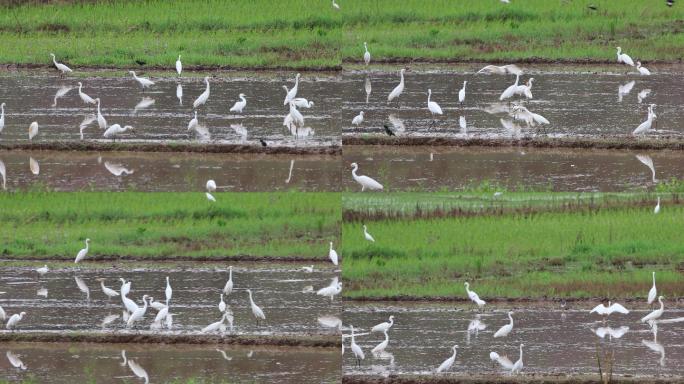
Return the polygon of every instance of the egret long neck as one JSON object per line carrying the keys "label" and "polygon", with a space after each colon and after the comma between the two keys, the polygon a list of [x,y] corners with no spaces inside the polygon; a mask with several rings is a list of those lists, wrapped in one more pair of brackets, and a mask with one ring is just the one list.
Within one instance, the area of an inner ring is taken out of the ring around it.
{"label": "egret long neck", "polygon": [[400,84],[402,84],[403,86],[404,82],[404,73],[402,70],[400,73]]}
{"label": "egret long neck", "polygon": [[510,325],[513,325],[513,319],[511,314],[509,312],[508,316],[510,321]]}

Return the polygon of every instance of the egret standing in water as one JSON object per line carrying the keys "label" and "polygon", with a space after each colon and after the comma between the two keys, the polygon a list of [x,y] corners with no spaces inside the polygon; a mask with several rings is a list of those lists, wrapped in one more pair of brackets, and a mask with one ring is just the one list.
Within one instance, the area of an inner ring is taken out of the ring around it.
{"label": "egret standing in water", "polygon": [[136,80],[141,86],[143,91],[147,88],[155,84],[154,82],[147,78],[142,77],[138,77],[135,72],[136,71],[129,71],[130,74],[132,74],[134,80]]}
{"label": "egret standing in water", "polygon": [[653,108],[653,104],[651,104],[648,108],[648,113],[647,120],[640,124],[632,133],[632,135],[639,135],[644,134],[651,130],[654,117]]}
{"label": "egret standing in water", "polygon": [[87,256],[89,249],[89,244],[90,240],[88,237],[85,241],[85,248],[81,249],[78,253],[75,259],[75,263],[79,263],[81,261]]}
{"label": "egret standing in water", "polygon": [[231,266],[229,266],[229,278],[225,285],[223,289],[224,294],[228,295],[232,293],[233,287],[233,280],[232,275],[233,277],[232,271],[233,273],[233,267]]}
{"label": "egret standing in water", "polygon": [[59,76],[63,76],[67,73],[71,73],[72,71],[69,67],[61,63],[58,63],[56,60],[54,53],[50,53],[50,55],[56,68],[61,72],[61,75]]}
{"label": "egret standing in water", "polygon": [[97,106],[97,118],[98,126],[102,129],[106,129],[107,127],[107,123],[105,119],[101,113],[101,103],[100,98],[96,98]]}
{"label": "egret standing in water", "polygon": [[513,311],[509,311],[508,314],[508,318],[509,316],[510,323],[503,326],[492,336],[495,338],[501,337],[505,337],[512,331],[514,324],[512,316],[513,312]]}
{"label": "egret standing in water", "polygon": [[626,64],[630,66],[634,66],[634,62],[630,56],[624,53],[622,53],[622,50],[620,46],[616,47],[617,51],[617,59],[618,63],[622,63]]}
{"label": "egret standing in water", "polygon": [[170,301],[172,297],[172,292],[173,292],[169,282],[169,278],[170,277],[166,276],[166,286],[165,290],[166,306],[168,306]]}
{"label": "egret standing in water", "polygon": [[286,86],[283,86],[287,93],[286,92],[286,97],[284,101],[284,105],[288,105],[291,101],[295,99],[298,92],[299,79],[301,75],[298,72],[295,77],[295,85],[288,91]]}
{"label": "egret standing in water", "polygon": [[664,305],[662,300],[664,297],[659,295],[658,299],[659,305],[660,303],[660,308],[653,311],[652,312],[641,319],[641,322],[644,323],[656,320],[661,317],[664,311]]}
{"label": "egret standing in water", "polygon": [[598,305],[591,310],[590,313],[596,313],[606,318],[613,313],[629,314],[629,310],[628,310],[623,306],[618,303],[611,303],[609,300],[607,308],[603,303]]}
{"label": "egret standing in water", "polygon": [[195,100],[193,104],[193,108],[195,109],[202,105],[206,103],[210,95],[210,91],[209,78],[208,76],[204,78],[204,82],[206,83],[206,88],[204,92]]}
{"label": "egret standing in water", "polygon": [[113,124],[104,132],[103,137],[107,138],[111,138],[116,141],[116,136],[127,131],[132,130],[133,130],[133,127],[129,125],[122,127],[118,124]]}
{"label": "egret standing in water", "polygon": [[264,313],[260,307],[254,302],[252,297],[252,293],[250,289],[246,289],[249,295],[250,304],[252,313],[256,320],[257,327],[259,324],[259,319],[265,320],[266,318]]}
{"label": "egret standing in water", "polygon": [[651,72],[646,68],[642,66],[640,61],[637,61],[636,63],[636,67],[640,74],[643,75],[651,75]]}
{"label": "egret standing in water", "polygon": [[143,307],[139,307],[134,311],[131,314],[127,322],[127,327],[131,327],[137,321],[141,320],[144,316],[146,312],[148,307],[148,304],[147,299],[150,297],[147,295],[143,295],[142,299],[143,301]]}
{"label": "egret standing in water", "polygon": [[361,364],[361,360],[365,359],[365,356],[363,351],[361,348],[355,341],[354,327],[350,324],[351,336],[351,349],[355,356],[357,361],[359,368]]}
{"label": "egret standing in water", "polygon": [[110,299],[113,297],[119,296],[119,293],[113,289],[106,287],[104,283],[105,279],[104,278],[100,278],[102,279],[99,279],[101,283],[101,288],[104,294]]}
{"label": "egret standing in water", "polygon": [[178,57],[178,58],[175,64],[176,70],[178,74],[179,78],[181,76],[182,68],[181,57],[180,53]]}
{"label": "egret standing in water", "polygon": [[10,330],[14,330],[17,328],[18,324],[23,318],[26,314],[26,312],[22,312],[18,314],[14,314],[11,316],[6,324],[6,329]]}
{"label": "egret standing in water", "polygon": [[524,344],[520,344],[519,349],[520,353],[519,358],[516,362],[511,369],[511,373],[520,373],[523,368],[523,350]]}
{"label": "egret standing in water", "polygon": [[363,57],[364,59],[365,65],[369,65],[371,58],[371,56],[368,50],[366,41],[365,43],[364,41],[364,46],[365,52]]}
{"label": "egret standing in water", "polygon": [[231,112],[235,112],[242,113],[242,112],[245,107],[247,103],[246,99],[245,98],[245,94],[241,93],[240,92],[239,97],[241,100],[236,102],[230,109]]}
{"label": "egret standing in water", "polygon": [[467,81],[464,81],[463,83],[463,87],[459,92],[458,97],[459,95],[459,103],[463,103],[465,99],[466,93],[466,87]]}
{"label": "egret standing in water", "polygon": [[364,112],[362,111],[360,111],[359,115],[355,116],[352,121],[352,125],[354,125],[359,126],[364,120]]}
{"label": "egret standing in water", "polygon": [[404,74],[405,70],[403,67],[400,71],[400,78],[401,76],[400,82],[392,91],[388,96],[388,102],[389,102],[398,97],[401,95],[404,89]]}
{"label": "egret standing in water", "polygon": [[376,325],[372,327],[371,332],[387,332],[393,326],[394,322],[394,317],[395,316],[391,315],[388,322],[384,322]]}
{"label": "egret standing in water", "polygon": [[655,272],[652,272],[652,276],[653,284],[648,294],[647,301],[648,304],[651,305],[653,304],[657,296],[657,292],[655,276]]}
{"label": "egret standing in water", "polygon": [[330,242],[329,255],[329,257],[333,264],[336,266],[338,265],[338,256],[337,252],[333,249],[333,242]]}
{"label": "egret standing in water", "polygon": [[363,175],[358,176],[356,173],[358,169],[358,164],[354,162],[350,165],[353,168],[352,173],[353,179],[362,186],[362,193],[365,189],[374,190],[382,190],[383,186],[375,180],[367,176]]}
{"label": "egret standing in water", "polygon": [[197,111],[194,111],[194,117],[188,124],[187,130],[190,131],[196,129],[198,125]]}
{"label": "egret standing in water", "polygon": [[384,341],[383,341],[373,348],[371,352],[375,355],[382,354],[380,353],[384,352],[388,345],[389,341],[389,337],[387,331],[385,331],[387,330],[383,331],[385,337]]}
{"label": "egret standing in water", "polygon": [[0,133],[1,133],[4,127],[5,123],[5,113],[4,108],[6,104],[4,102],[0,104]]}
{"label": "egret standing in water", "polygon": [[520,74],[516,74],[516,80],[514,84],[508,87],[504,90],[500,96],[499,100],[502,101],[510,98],[514,96],[516,93],[518,89],[520,77]]}
{"label": "egret standing in water", "polygon": [[447,370],[451,368],[455,361],[458,345],[454,345],[452,348],[453,353],[452,356],[445,360],[436,370],[437,374]]}
{"label": "egret standing in water", "polygon": [[[428,108],[432,115],[433,119],[435,115],[442,115],[443,113],[441,108],[436,102],[432,101],[431,100],[431,89],[428,89],[428,95],[427,104]],[[434,119],[433,122],[434,124]]]}
{"label": "egret standing in water", "polygon": [[45,275],[49,270],[50,269],[46,266],[48,265],[43,265],[45,266],[36,269],[36,272],[41,276]]}
{"label": "egret standing in water", "polygon": [[84,103],[89,104],[96,104],[96,101],[91,97],[82,91],[82,83],[80,82],[78,82],[79,88],[78,87],[79,96]]}
{"label": "egret standing in water", "polygon": [[367,227],[364,223],[363,228],[364,233],[364,237],[367,241],[374,242],[375,242],[374,237],[369,234],[367,230]]}
{"label": "egret standing in water", "polygon": [[468,296],[470,300],[474,302],[478,307],[479,308],[483,308],[486,303],[485,301],[480,299],[476,292],[470,290],[469,287],[469,283],[465,281],[464,285]]}

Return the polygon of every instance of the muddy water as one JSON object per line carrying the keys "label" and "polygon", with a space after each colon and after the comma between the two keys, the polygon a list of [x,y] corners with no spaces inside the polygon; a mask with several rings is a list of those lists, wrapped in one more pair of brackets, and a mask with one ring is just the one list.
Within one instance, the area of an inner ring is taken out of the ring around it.
{"label": "muddy water", "polygon": [[[638,320],[646,314],[645,310],[633,311],[628,315],[613,315],[605,326],[597,315],[588,315],[589,310],[572,309],[565,311],[546,309],[513,309],[514,329],[507,337],[494,339],[493,335],[499,328],[509,322],[506,313],[509,308],[487,311],[479,316],[471,310],[455,309],[453,305],[366,305],[346,303],[343,323],[361,328],[358,332],[368,332],[373,325],[386,321],[389,315],[395,315],[395,324],[389,333],[390,342],[386,352],[391,353],[381,358],[371,356],[371,349],[385,339],[381,333],[358,337],[356,341],[364,350],[367,356],[360,369],[354,367],[354,359],[347,346],[344,360],[345,374],[363,373],[382,374],[393,373],[431,374],[451,353],[451,346],[459,344],[456,361],[450,372],[457,374],[507,373],[499,365],[493,366],[488,354],[493,351],[506,356],[514,363],[519,357],[518,346],[524,344],[524,373],[563,374],[596,374],[596,347],[615,353],[614,373],[618,375],[665,375],[684,376],[684,368],[680,363],[684,357],[684,323],[659,324],[656,338],[648,326]],[[608,326],[616,330],[622,327],[630,327],[620,338],[605,336],[601,339],[594,331]],[[674,304],[666,302],[666,311],[662,318],[675,318],[684,316],[684,309],[670,309]],[[469,323],[478,318],[487,328],[476,333],[468,331]]]}
{"label": "muddy water", "polygon": [[39,187],[57,191],[108,190],[171,191],[175,192],[204,190],[206,181],[211,178],[217,182],[219,191],[268,191],[292,189],[307,191],[339,191],[340,156],[310,155],[216,154],[185,153],[95,152],[31,151],[10,151],[0,153],[0,160],[5,166],[6,190],[12,190]]}
{"label": "muddy water", "polygon": [[[169,313],[174,314],[171,330],[166,328],[154,332],[190,333],[198,332],[204,327],[221,319],[218,306],[223,288],[228,278],[227,265],[204,267],[200,265],[186,264],[166,270],[136,269],[127,263],[124,268],[112,268],[105,263],[95,269],[55,268],[41,278],[33,269],[44,263],[38,263],[33,267],[3,268],[0,274],[0,304],[9,315],[23,311],[27,313],[20,326],[20,331],[62,331],[66,330],[93,331],[128,331],[122,319],[123,304],[120,298],[107,299],[97,279],[104,278],[106,286],[118,291],[121,285],[120,277],[132,282],[132,287],[128,297],[142,307],[142,296],[146,294],[161,302],[165,301],[165,276],[169,277],[173,292]],[[336,330],[321,326],[317,318],[324,316],[339,316],[341,309],[340,301],[322,297],[310,292],[303,292],[308,286],[316,290],[328,285],[336,273],[327,265],[318,265],[312,273],[302,272],[299,264],[266,266],[259,264],[234,264],[233,277],[235,291],[224,300],[233,311],[233,328],[228,328],[226,332],[236,334],[334,334]],[[266,320],[257,326],[251,312],[249,298],[246,289],[252,289],[254,301],[265,312]],[[157,311],[150,308],[134,329],[149,331]],[[105,323],[108,316],[111,322]]]}
{"label": "muddy water", "polygon": [[[261,137],[271,145],[328,145],[339,142],[340,129],[335,120],[335,114],[339,109],[339,94],[334,92],[335,76],[304,73],[300,82],[298,96],[314,101],[314,107],[301,111],[305,118],[304,127],[293,133],[283,126],[283,120],[290,108],[283,105],[285,93],[281,86],[293,87],[295,73],[267,73],[245,77],[237,73],[224,75],[210,79],[211,89],[209,101],[198,109],[199,125],[205,128],[198,133],[186,130],[193,115],[193,102],[206,88],[202,78],[151,78],[157,83],[143,93],[138,85],[128,73],[112,71],[111,75],[89,78],[73,78],[61,79],[52,72],[38,72],[38,76],[10,73],[0,77],[0,102],[6,102],[6,125],[0,137],[3,141],[24,142],[28,140],[27,131],[32,120],[39,122],[40,134],[33,141],[73,140],[92,140],[101,140],[103,132],[95,121],[83,124],[89,115],[96,112],[96,107],[82,102],[78,92],[78,81],[83,83],[83,92],[94,98],[99,97],[102,103],[102,113],[109,125],[116,123],[135,127],[135,132],[122,135],[122,140],[167,141],[187,141],[192,140],[235,143],[256,143]],[[246,93],[247,104],[242,114],[228,111],[238,99],[240,93]],[[182,101],[176,96],[179,84],[182,88]],[[69,86],[74,88],[59,97]]]}
{"label": "muddy water", "polygon": [[[552,66],[534,66],[522,77],[521,82],[534,77],[532,89],[533,99],[523,102],[527,109],[548,119],[551,123],[542,127],[530,128],[520,122],[512,122],[509,104],[498,100],[504,90],[515,82],[515,75],[496,75],[474,74],[479,68],[474,66],[466,71],[416,69],[405,74],[405,90],[399,97],[388,104],[387,96],[399,82],[399,66],[395,73],[379,72],[357,72],[344,75],[343,120],[343,134],[383,133],[383,124],[390,124],[399,135],[481,137],[510,137],[543,134],[556,136],[571,135],[600,135],[629,134],[641,123],[646,120],[648,103],[657,103],[657,130],[662,131],[651,135],[684,134],[684,100],[681,96],[684,80],[680,72],[657,72],[651,76],[641,76],[616,65],[611,73],[564,73]],[[427,108],[428,89],[432,90],[432,100],[440,105],[444,114],[433,120]],[[365,111],[365,120],[359,127],[351,125],[352,120],[360,111]],[[464,103],[459,103],[458,94],[464,80],[468,81]],[[366,82],[370,82],[370,94],[366,103]]]}
{"label": "muddy water", "polygon": [[[109,383],[145,383],[145,373],[150,383],[179,382],[193,378],[209,382],[274,382],[327,383],[339,381],[340,365],[340,355],[337,349],[321,349],[261,347],[221,346],[217,350],[216,346],[160,345],[102,344],[26,343],[5,343],[0,350],[0,376],[12,382],[32,377],[39,382],[62,383],[82,383],[86,382]],[[7,356],[8,353],[22,362],[25,369],[14,367]],[[132,366],[143,368],[136,375],[127,361],[132,361]],[[127,360],[121,356],[123,350]]]}
{"label": "muddy water", "polygon": [[661,182],[674,178],[681,178],[684,165],[684,154],[676,151],[640,151],[568,149],[502,148],[390,147],[345,146],[343,155],[346,174],[343,178],[343,188],[351,190],[361,189],[351,178],[350,163],[357,162],[360,168],[359,173],[375,178],[386,187],[395,190],[422,190],[433,191],[445,189],[453,190],[477,186],[487,181],[510,189],[523,187],[529,189],[563,191],[622,191],[636,189],[648,189],[655,186],[651,169],[642,160],[653,165],[656,181]]}

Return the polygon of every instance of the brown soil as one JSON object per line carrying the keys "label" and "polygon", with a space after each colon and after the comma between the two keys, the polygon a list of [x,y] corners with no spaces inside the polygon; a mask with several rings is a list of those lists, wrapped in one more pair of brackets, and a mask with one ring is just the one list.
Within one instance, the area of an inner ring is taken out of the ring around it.
{"label": "brown soil", "polygon": [[[509,376],[494,375],[478,376],[458,376],[446,374],[447,375],[405,376],[391,376],[386,378],[375,376],[353,375],[343,376],[342,383],[349,384],[419,384],[427,383],[436,384],[501,384],[505,383],[536,384],[584,384],[603,383],[597,375],[584,375],[580,376],[566,375],[531,375]],[[632,383],[649,384],[679,384],[684,383],[684,379],[672,377],[658,378],[649,378],[625,376],[618,377],[613,376],[611,383],[618,384]]]}

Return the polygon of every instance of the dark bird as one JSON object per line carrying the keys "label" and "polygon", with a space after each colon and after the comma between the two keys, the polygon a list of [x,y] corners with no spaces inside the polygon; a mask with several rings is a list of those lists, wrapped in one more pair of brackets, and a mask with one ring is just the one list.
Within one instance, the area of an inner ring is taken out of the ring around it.
{"label": "dark bird", "polygon": [[267,147],[268,145],[264,139],[259,139],[260,142],[263,147]]}
{"label": "dark bird", "polygon": [[589,7],[588,8],[594,11],[595,11],[599,8],[598,7],[592,4],[587,6]]}
{"label": "dark bird", "polygon": [[666,4],[668,7],[672,7],[674,3],[674,0],[666,0]]}
{"label": "dark bird", "polygon": [[385,133],[389,136],[395,136],[395,134],[390,128],[387,124],[384,124],[384,129]]}

